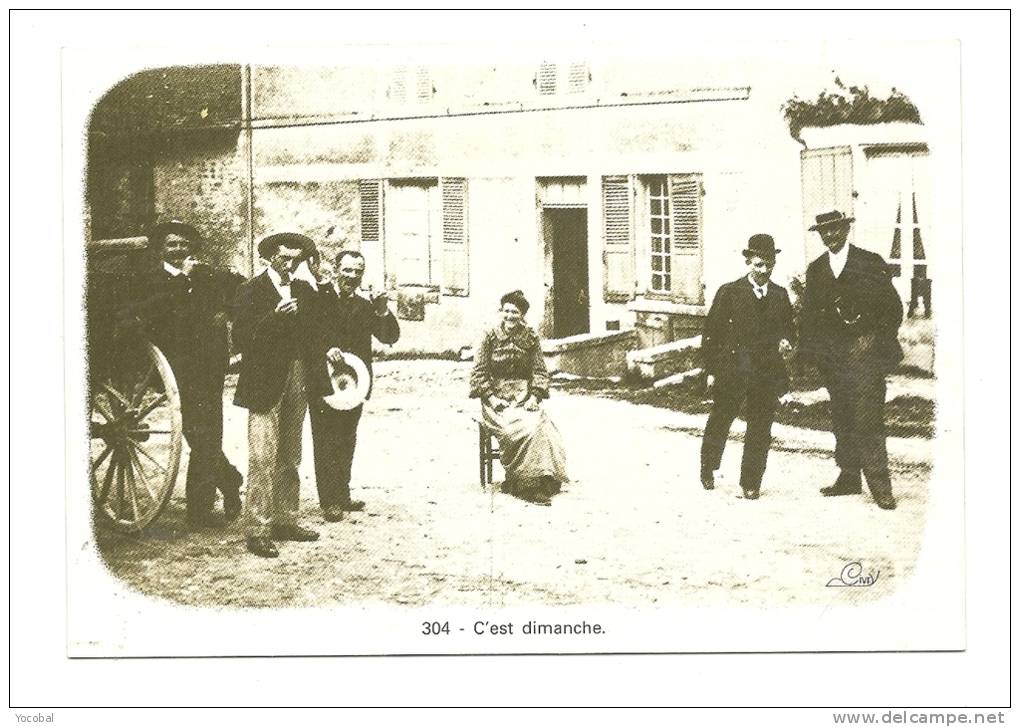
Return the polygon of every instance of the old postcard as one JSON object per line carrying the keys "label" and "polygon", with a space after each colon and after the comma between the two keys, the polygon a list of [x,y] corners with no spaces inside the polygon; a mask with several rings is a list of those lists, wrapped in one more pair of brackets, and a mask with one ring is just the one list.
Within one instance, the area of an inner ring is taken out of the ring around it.
{"label": "old postcard", "polygon": [[66,297],[77,305],[66,327],[68,655],[86,657],[179,656],[959,650],[965,648],[962,409],[960,54],[957,42],[840,40],[837,35],[771,42],[474,43],[361,45],[276,49],[269,44],[214,52],[66,48],[63,57]]}

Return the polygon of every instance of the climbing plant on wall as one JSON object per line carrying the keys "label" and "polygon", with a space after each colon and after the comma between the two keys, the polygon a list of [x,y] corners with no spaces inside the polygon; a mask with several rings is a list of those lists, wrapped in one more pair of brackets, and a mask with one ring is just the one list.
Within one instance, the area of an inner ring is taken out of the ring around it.
{"label": "climbing plant on wall", "polygon": [[886,99],[873,96],[867,86],[846,86],[837,75],[834,79],[835,89],[822,90],[814,100],[802,100],[795,95],[784,103],[781,108],[792,137],[800,142],[800,130],[807,126],[825,127],[840,124],[874,124],[891,122],[922,123],[918,109],[905,94],[892,87]]}

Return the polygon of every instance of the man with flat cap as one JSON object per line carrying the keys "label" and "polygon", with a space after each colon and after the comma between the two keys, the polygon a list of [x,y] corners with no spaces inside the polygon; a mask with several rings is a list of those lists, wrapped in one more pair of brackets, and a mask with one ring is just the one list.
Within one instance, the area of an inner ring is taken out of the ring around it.
{"label": "man with flat cap", "polygon": [[896,507],[889,475],[884,426],[886,375],[894,369],[903,355],[896,336],[903,317],[902,305],[893,285],[887,262],[879,255],[847,243],[853,218],[835,210],[818,215],[810,230],[818,232],[827,251],[809,265],[806,275],[801,334],[801,352],[816,365],[829,391],[833,429],[836,440],[835,457],[840,473],[834,484],[820,489],[824,496],[854,495],[862,493],[862,472],[878,507],[890,510]]}
{"label": "man with flat cap", "polygon": [[155,226],[149,234],[150,248],[158,254],[163,264],[149,282],[149,295],[137,311],[148,327],[153,340],[167,356],[180,391],[183,432],[190,449],[186,486],[187,521],[194,527],[212,527],[224,525],[213,513],[217,489],[222,493],[225,522],[233,521],[241,512],[240,487],[243,478],[223,453],[223,386],[229,359],[227,324],[227,307],[243,277],[211,266],[199,260],[201,236],[193,226],[179,221],[170,221]]}
{"label": "man with flat cap", "polygon": [[319,534],[297,524],[300,487],[298,469],[301,459],[303,423],[307,407],[307,398],[329,392],[324,367],[318,363],[314,316],[316,293],[308,283],[291,276],[315,246],[304,234],[286,232],[266,236],[258,245],[258,254],[267,264],[267,269],[241,286],[234,301],[233,340],[242,357],[234,403],[249,410],[248,431],[249,462],[248,485],[245,500],[244,526],[247,550],[260,557],[278,557],[278,551],[273,541],[314,541]]}
{"label": "man with flat cap", "polygon": [[791,353],[793,332],[792,309],[787,291],[770,280],[778,251],[772,237],[765,233],[751,236],[743,253],[749,271],[746,275],[721,286],[712,303],[705,324],[702,343],[707,387],[712,392],[713,404],[704,433],[701,452],[701,483],[706,490],[715,489],[714,472],[719,468],[731,425],[743,405],[747,424],[741,463],[740,486],[746,500],[758,499],[771,441],[771,428],[777,403],[789,390],[789,379],[784,358]]}

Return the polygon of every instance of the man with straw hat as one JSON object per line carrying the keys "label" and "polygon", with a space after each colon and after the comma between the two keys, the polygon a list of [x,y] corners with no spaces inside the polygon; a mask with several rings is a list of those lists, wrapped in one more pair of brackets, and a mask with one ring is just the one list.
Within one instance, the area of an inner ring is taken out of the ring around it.
{"label": "man with straw hat", "polygon": [[881,256],[848,243],[849,232],[854,219],[837,210],[816,215],[816,223],[808,229],[818,233],[827,251],[809,265],[806,275],[801,332],[801,353],[817,366],[830,395],[833,430],[836,440],[835,457],[840,473],[834,484],[820,489],[825,497],[861,494],[863,473],[877,506],[888,511],[896,508],[889,475],[884,424],[886,385],[885,376],[895,368],[903,354],[896,336],[903,317],[902,305],[893,285],[888,266]]}
{"label": "man with straw hat", "polygon": [[299,501],[298,467],[301,461],[302,429],[309,396],[329,393],[325,372],[319,373],[314,316],[316,294],[310,284],[292,275],[314,247],[310,239],[298,233],[286,232],[266,236],[258,245],[258,254],[267,264],[267,269],[241,286],[234,303],[234,343],[242,355],[234,403],[249,410],[248,433],[249,469],[244,511],[244,527],[248,551],[262,558],[279,556],[273,541],[317,541],[318,534],[297,524]]}

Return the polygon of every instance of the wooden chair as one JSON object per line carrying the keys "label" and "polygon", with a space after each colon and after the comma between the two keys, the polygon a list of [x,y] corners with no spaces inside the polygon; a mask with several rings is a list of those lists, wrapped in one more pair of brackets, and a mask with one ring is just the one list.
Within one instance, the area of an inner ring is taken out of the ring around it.
{"label": "wooden chair", "polygon": [[480,416],[474,417],[478,427],[478,442],[479,476],[480,484],[483,489],[493,482],[493,462],[499,459],[500,453],[498,441],[493,433],[485,424]]}

